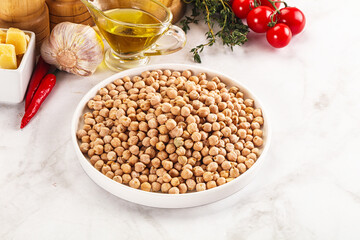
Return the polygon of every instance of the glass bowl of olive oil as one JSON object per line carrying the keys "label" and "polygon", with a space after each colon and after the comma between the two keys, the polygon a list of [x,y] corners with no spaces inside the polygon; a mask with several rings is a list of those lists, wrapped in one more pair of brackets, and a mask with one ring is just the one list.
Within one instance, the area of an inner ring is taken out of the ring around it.
{"label": "glass bowl of olive oil", "polygon": [[[186,41],[186,35],[180,28],[171,24],[172,15],[169,9],[161,3],[155,0],[116,0],[112,1],[104,0],[80,0],[85,4],[104,38],[108,43],[110,47],[106,52],[105,57],[105,61],[109,68],[113,70],[119,71],[147,64],[149,61],[149,56],[170,54],[183,48]],[[158,42],[159,38],[166,38],[173,44],[163,45]]]}

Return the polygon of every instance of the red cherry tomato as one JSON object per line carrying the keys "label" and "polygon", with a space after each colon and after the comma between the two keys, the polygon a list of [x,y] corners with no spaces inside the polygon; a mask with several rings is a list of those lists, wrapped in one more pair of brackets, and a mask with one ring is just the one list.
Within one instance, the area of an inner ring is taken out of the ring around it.
{"label": "red cherry tomato", "polygon": [[[254,0],[234,0],[232,4],[232,9],[234,13],[237,17],[241,19],[245,19],[252,8],[253,10],[254,6]],[[251,9],[250,8],[251,6]]]}
{"label": "red cherry tomato", "polygon": [[290,27],[291,30],[293,35],[300,33],[303,30],[305,26],[306,20],[304,14],[298,8],[294,7],[285,7],[287,8],[280,9],[280,12],[279,23],[283,23]]}
{"label": "red cherry tomato", "polygon": [[[262,0],[261,3],[262,6],[267,6],[273,9],[274,11],[275,9],[271,3],[267,0]],[[276,2],[275,5],[279,10],[281,3],[282,2],[279,2],[275,0],[274,1]]]}
{"label": "red cherry tomato", "polygon": [[262,33],[266,32],[270,27],[268,25],[271,20],[270,16],[273,12],[273,11],[270,7],[264,6],[260,6],[250,11],[247,17],[247,23],[250,29],[258,33]]}
{"label": "red cherry tomato", "polygon": [[266,36],[267,40],[270,44],[271,45],[276,48],[280,48],[284,47],[288,45],[292,37],[292,34],[290,28],[286,25],[282,23],[278,23],[272,28],[267,31]]}

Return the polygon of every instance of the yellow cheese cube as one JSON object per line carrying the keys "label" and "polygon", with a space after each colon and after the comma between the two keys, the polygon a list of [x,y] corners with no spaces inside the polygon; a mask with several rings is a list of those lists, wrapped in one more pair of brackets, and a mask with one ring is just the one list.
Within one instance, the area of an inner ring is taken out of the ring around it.
{"label": "yellow cheese cube", "polygon": [[16,69],[17,67],[17,61],[15,49],[14,45],[8,44],[1,44],[0,42],[0,68],[7,69]]}
{"label": "yellow cheese cube", "polygon": [[0,31],[0,43],[6,43],[6,32],[5,32],[1,30]]}
{"label": "yellow cheese cube", "polygon": [[16,55],[20,54],[24,54],[26,50],[27,46],[26,36],[24,32],[18,29],[14,28],[9,28],[7,32],[6,43],[7,44],[11,44],[15,46],[15,49]]}

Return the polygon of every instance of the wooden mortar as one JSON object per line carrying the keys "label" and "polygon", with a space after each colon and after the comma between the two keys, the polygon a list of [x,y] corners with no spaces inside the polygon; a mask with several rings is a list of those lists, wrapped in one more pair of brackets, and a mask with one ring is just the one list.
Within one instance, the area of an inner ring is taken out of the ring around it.
{"label": "wooden mortar", "polygon": [[186,4],[182,1],[184,0],[158,0],[161,2],[170,9],[173,15],[173,18],[172,23],[175,23],[179,21],[184,15],[186,8]]}
{"label": "wooden mortar", "polygon": [[45,0],[1,0],[0,9],[0,27],[7,28],[14,27],[18,28],[22,30],[26,30],[33,31],[36,35],[36,48],[38,52],[43,41],[50,34],[49,19],[49,12],[45,2]]}
{"label": "wooden mortar", "polygon": [[79,0],[45,0],[49,8],[50,15],[50,26],[52,30],[58,23],[65,22],[70,22],[93,26],[94,23],[85,5]]}
{"label": "wooden mortar", "polygon": [[[50,15],[49,13],[50,21],[50,28],[52,29],[59,23],[67,21],[70,22],[93,26],[94,24],[93,20],[90,15],[85,5],[79,0],[46,0],[47,6],[48,4]],[[176,23],[184,15],[185,9],[186,4],[181,0],[160,0],[165,6],[169,7],[173,15],[173,19],[172,23]]]}

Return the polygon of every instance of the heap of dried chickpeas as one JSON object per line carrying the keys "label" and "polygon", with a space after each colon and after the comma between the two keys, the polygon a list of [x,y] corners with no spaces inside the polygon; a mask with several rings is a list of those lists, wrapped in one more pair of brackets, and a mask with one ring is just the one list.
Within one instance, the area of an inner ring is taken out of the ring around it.
{"label": "heap of dried chickpeas", "polygon": [[243,93],[236,87],[228,88],[218,77],[208,78],[204,72],[194,76],[191,71],[154,70],[142,72],[141,76],[125,77],[116,80],[98,91],[97,95],[87,102],[87,106],[90,110],[83,115],[84,126],[77,133],[77,137],[81,141],[80,150],[90,158],[90,163],[98,170],[111,179],[134,188],[146,191],[159,192],[174,194],[210,189],[224,184],[238,177],[250,168],[260,155],[260,148],[263,144],[263,135],[262,126],[264,122],[261,109],[255,108],[253,99],[244,99]]}

